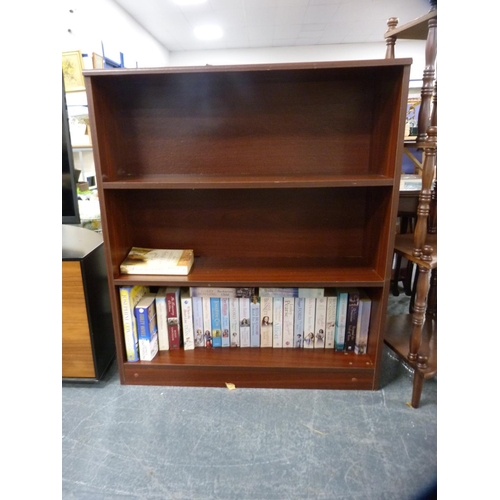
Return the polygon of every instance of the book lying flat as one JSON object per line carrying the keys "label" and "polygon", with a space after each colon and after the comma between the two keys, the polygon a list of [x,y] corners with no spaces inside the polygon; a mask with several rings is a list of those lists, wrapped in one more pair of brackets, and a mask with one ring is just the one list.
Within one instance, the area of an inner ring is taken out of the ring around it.
{"label": "book lying flat", "polygon": [[136,247],[132,247],[128,255],[120,266],[120,272],[124,274],[184,275],[187,275],[191,269],[194,261],[194,254],[193,250],[162,249],[152,249]]}

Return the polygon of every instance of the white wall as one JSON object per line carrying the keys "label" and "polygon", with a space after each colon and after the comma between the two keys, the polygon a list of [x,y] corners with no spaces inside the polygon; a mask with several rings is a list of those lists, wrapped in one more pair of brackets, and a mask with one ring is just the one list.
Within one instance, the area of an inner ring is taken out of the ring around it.
{"label": "white wall", "polygon": [[[62,43],[62,51],[79,50],[91,56],[92,52],[102,55],[102,42],[106,56],[117,62],[121,61],[118,53],[123,52],[125,66],[130,68],[143,67],[165,66],[169,64],[169,52],[162,46],[143,28],[111,0],[64,0]],[[73,13],[68,12],[73,9]]]}
{"label": "white wall", "polygon": [[[178,52],[170,52],[170,66],[203,66],[207,64],[216,65],[249,64],[262,64],[286,62],[307,62],[335,60],[347,60],[376,59],[385,58],[386,42],[378,43],[326,45],[298,47],[278,47],[247,49],[213,50]],[[413,59],[410,78],[416,86],[420,86],[425,62],[425,41],[413,41],[401,40],[396,43],[395,53],[397,58],[405,58],[409,57]]]}

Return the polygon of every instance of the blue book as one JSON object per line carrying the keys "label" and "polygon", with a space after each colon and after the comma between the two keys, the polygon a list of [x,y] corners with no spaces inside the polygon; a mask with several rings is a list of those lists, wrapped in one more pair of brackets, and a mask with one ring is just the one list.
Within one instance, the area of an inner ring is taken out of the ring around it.
{"label": "blue book", "polygon": [[305,298],[295,298],[294,319],[294,345],[297,349],[303,347],[304,333],[304,318]]}
{"label": "blue book", "polygon": [[137,323],[139,350],[139,356],[141,361],[150,361],[154,358],[158,351],[158,336],[156,316],[156,305],[155,307],[156,294],[150,293],[146,293],[135,307],[135,314]]}
{"label": "blue book", "polygon": [[212,347],[217,348],[222,346],[222,337],[221,330],[222,326],[221,319],[221,305],[220,303],[221,299],[217,297],[210,297],[210,304],[212,332]]}
{"label": "blue book", "polygon": [[337,291],[337,311],[335,327],[335,351],[343,351],[345,347],[345,340],[346,326],[347,314],[348,300],[349,290],[345,288],[338,288]]}

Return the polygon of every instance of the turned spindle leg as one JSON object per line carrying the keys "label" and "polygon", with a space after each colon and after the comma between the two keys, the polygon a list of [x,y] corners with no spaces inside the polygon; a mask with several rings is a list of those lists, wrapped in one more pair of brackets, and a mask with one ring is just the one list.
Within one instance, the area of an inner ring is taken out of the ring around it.
{"label": "turned spindle leg", "polygon": [[[395,49],[394,49],[396,41],[396,37],[386,37],[386,53],[385,58],[390,59],[395,59]],[[387,24],[388,28],[386,32],[387,33],[396,28],[399,21],[398,17],[392,17],[388,19]]]}

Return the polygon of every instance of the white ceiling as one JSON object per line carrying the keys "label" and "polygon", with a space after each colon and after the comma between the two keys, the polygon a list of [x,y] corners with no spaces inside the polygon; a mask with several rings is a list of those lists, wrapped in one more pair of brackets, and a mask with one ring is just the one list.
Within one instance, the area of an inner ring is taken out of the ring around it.
{"label": "white ceiling", "polygon": [[[291,46],[308,46],[313,45],[382,42],[385,29],[388,17],[398,17],[401,24],[411,21],[430,10],[429,0],[210,0],[198,5],[179,6],[172,0],[113,0],[132,17],[152,36],[169,51]],[[194,27],[206,24],[218,24],[225,34],[218,40],[198,41],[193,34]]]}

